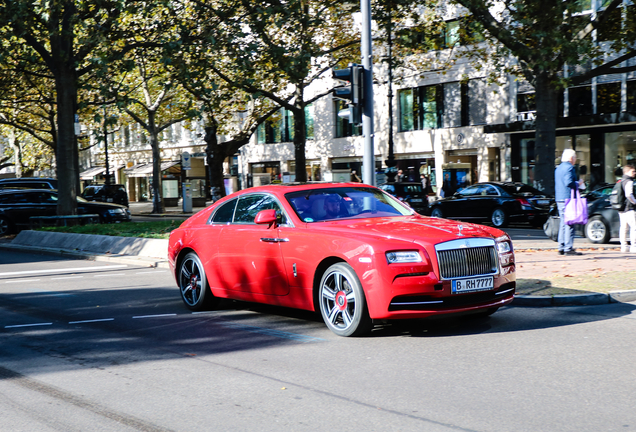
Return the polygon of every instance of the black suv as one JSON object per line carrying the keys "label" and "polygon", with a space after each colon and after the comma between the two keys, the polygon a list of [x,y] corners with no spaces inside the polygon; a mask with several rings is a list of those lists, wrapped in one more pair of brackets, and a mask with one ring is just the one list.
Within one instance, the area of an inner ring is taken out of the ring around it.
{"label": "black suv", "polygon": [[23,177],[21,178],[10,178],[0,179],[0,190],[13,189],[57,189],[58,183],[57,179],[47,178]]}
{"label": "black suv", "polygon": [[102,184],[100,185],[90,185],[85,188],[81,195],[85,199],[88,201],[95,201],[120,204],[129,207],[128,196],[125,187],[120,184],[108,185]]}
{"label": "black suv", "polygon": [[406,203],[417,212],[424,215],[429,214],[429,203],[427,194],[424,192],[422,184],[418,182],[395,182],[393,183],[386,183],[378,186],[384,191],[394,196],[400,200]]}

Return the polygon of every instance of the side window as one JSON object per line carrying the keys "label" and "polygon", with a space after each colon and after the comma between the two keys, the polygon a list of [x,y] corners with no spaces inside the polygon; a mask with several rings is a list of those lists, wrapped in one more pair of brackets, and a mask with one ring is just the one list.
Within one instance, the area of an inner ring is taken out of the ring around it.
{"label": "side window", "polygon": [[468,187],[463,189],[459,191],[463,196],[472,196],[476,195],[480,193],[479,187],[478,187],[472,186],[474,187]]}
{"label": "side window", "polygon": [[248,195],[250,196],[241,197],[238,202],[234,218],[234,223],[249,223],[253,224],[256,216],[261,210],[275,209],[280,217],[279,223],[284,224],[287,222],[277,202],[272,196],[266,195]]}
{"label": "side window", "polygon": [[212,223],[231,223],[233,218],[235,206],[238,200],[234,199],[224,204],[217,209],[212,219]]}
{"label": "side window", "polygon": [[493,196],[497,196],[498,194],[496,189],[492,186],[488,185],[484,185],[482,190],[481,193],[482,195]]}

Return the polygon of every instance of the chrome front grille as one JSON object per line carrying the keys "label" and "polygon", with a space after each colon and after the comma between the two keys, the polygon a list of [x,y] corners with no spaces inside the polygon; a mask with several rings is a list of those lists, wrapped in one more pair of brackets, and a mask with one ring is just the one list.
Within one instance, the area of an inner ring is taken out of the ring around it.
{"label": "chrome front grille", "polygon": [[450,279],[493,274],[497,273],[498,267],[498,260],[494,245],[488,246],[438,250],[437,253],[440,272],[441,279]]}

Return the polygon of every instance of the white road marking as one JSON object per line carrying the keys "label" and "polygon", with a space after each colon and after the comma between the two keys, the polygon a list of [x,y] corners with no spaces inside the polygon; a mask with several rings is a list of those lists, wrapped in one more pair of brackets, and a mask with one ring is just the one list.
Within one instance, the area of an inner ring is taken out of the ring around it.
{"label": "white road marking", "polygon": [[162,317],[174,316],[178,315],[175,313],[171,313],[173,314],[162,314],[154,315],[136,316],[131,317],[134,319],[153,318]]}
{"label": "white road marking", "polygon": [[114,321],[114,318],[108,318],[104,319],[96,319],[90,320],[76,321],[72,321],[68,323],[70,324],[77,324],[88,323],[101,322]]}
{"label": "white road marking", "polygon": [[34,326],[45,326],[52,325],[52,323],[35,323],[33,324],[12,325],[3,327],[6,329],[9,328],[31,327]]}
{"label": "white road marking", "polygon": [[7,276],[34,274],[61,273],[62,272],[74,272],[81,271],[86,272],[102,270],[109,270],[117,268],[125,268],[129,265],[110,265],[108,266],[80,267],[78,268],[66,268],[43,270],[36,270],[26,271],[10,272],[0,273],[0,277]]}
{"label": "white road marking", "polygon": [[148,271],[137,272],[134,274],[147,274],[154,273],[152,274],[159,273],[166,273],[169,271],[167,270],[152,270]]}
{"label": "white road marking", "polygon": [[38,278],[36,279],[19,279],[7,281],[5,281],[6,284],[15,283],[24,283],[40,281],[40,279]]}
{"label": "white road marking", "polygon": [[58,280],[73,279],[82,278],[85,276],[71,276],[67,277],[63,277],[51,278],[51,280]]}
{"label": "white road marking", "polygon": [[109,274],[104,274],[94,275],[93,277],[97,278],[102,277],[120,276],[122,276],[126,274],[124,273],[107,273]]}

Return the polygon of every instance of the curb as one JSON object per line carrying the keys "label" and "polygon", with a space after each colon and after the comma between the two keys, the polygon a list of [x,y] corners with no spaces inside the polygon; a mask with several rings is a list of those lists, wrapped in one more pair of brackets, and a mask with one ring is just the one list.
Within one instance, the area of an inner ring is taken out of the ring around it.
{"label": "curb", "polygon": [[511,305],[523,307],[541,307],[572,306],[599,305],[604,304],[630,302],[636,301],[636,290],[630,291],[614,291],[607,293],[597,293],[587,294],[565,295],[543,296],[534,296],[520,295],[515,297]]}
{"label": "curb", "polygon": [[131,264],[144,267],[165,268],[169,268],[168,260],[157,259],[146,257],[135,257],[130,255],[108,254],[102,254],[91,252],[86,252],[75,250],[52,248],[29,246],[21,246],[6,244],[0,244],[0,250],[15,250],[44,255],[58,256],[75,259],[105,262],[111,262],[123,264]]}

